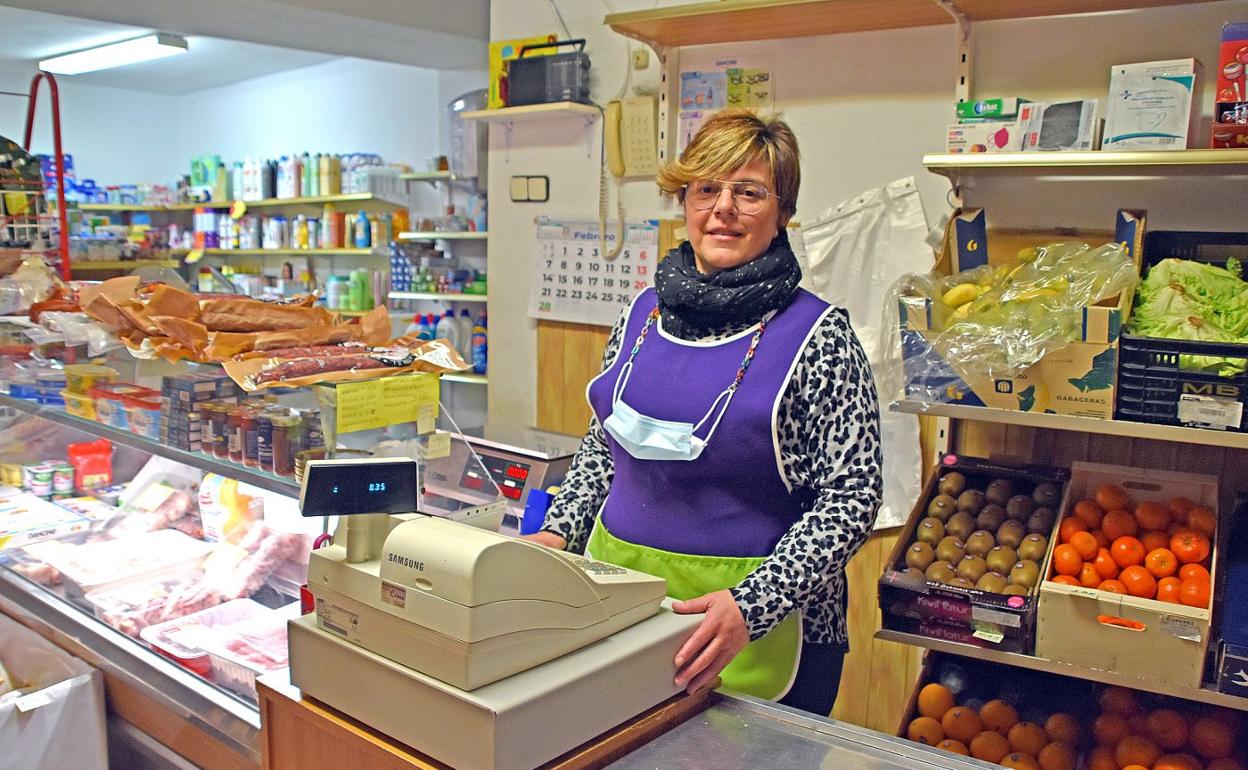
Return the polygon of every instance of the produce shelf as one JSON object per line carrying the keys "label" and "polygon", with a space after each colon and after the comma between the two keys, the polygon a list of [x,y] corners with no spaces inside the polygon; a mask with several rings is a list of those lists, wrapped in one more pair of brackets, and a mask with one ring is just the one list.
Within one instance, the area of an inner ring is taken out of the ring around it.
{"label": "produce shelf", "polygon": [[396,240],[405,241],[463,240],[484,240],[488,238],[488,232],[482,231],[409,231],[400,233],[396,236]]}
{"label": "produce shelf", "polygon": [[294,497],[299,496],[300,488],[292,478],[281,477],[225,460],[168,446],[156,440],[105,424],[71,415],[60,408],[40,404],[0,394],[0,407],[5,407],[59,424],[145,452],[167,458],[202,470],[219,474],[274,492]]}
{"label": "produce shelf", "polygon": [[1085,151],[1075,152],[1031,152],[930,154],[923,156],[923,165],[931,172],[947,176],[984,175],[1054,174],[1087,176],[1112,175],[1224,176],[1248,173],[1248,150],[1232,149],[1188,149],[1184,150],[1149,152]]}
{"label": "produce shelf", "polygon": [[459,115],[464,120],[478,120],[486,122],[525,122],[578,116],[588,120],[593,120],[601,113],[597,106],[568,101],[464,112]]}
{"label": "produce shelf", "polygon": [[484,385],[488,384],[488,379],[486,375],[481,375],[472,373],[454,372],[446,372],[441,375],[441,379],[444,381]]}
{"label": "produce shelf", "polygon": [[[391,199],[374,193],[346,193],[333,195],[267,199],[248,201],[243,201],[248,208],[260,207],[315,206],[327,203],[375,203],[398,207],[406,206],[405,202]],[[78,209],[85,212],[140,212],[189,211],[197,208],[228,209],[237,201],[231,200],[220,201],[199,203],[181,203],[166,205],[122,204],[79,204]]]}
{"label": "produce shelf", "polygon": [[488,295],[468,294],[454,294],[419,292],[397,292],[393,291],[388,293],[388,298],[394,300],[425,300],[451,302],[473,302],[484,303],[488,301]]}
{"label": "produce shelf", "polygon": [[1057,430],[1082,432],[1239,449],[1248,449],[1248,433],[1163,425],[1135,422],[1016,411],[974,406],[963,406],[939,403],[927,403],[899,400],[890,405],[890,411]]}
{"label": "produce shelf", "polygon": [[128,269],[146,267],[161,267],[176,268],[181,265],[181,261],[172,259],[156,259],[152,260],[124,260],[92,261],[70,262],[71,271],[84,272],[98,270],[107,270]]}
{"label": "produce shelf", "polygon": [[1025,654],[1004,652],[962,643],[935,639],[921,635],[883,629],[875,633],[876,639],[920,647],[941,652],[1033,670],[1135,689],[1248,712],[1248,698],[1224,694],[1211,689],[1178,687],[1110,672],[1068,665]]}

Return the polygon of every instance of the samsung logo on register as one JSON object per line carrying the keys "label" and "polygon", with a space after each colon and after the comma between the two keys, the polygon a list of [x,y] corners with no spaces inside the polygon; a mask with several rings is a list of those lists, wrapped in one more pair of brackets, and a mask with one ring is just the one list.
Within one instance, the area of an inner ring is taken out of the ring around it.
{"label": "samsung logo on register", "polygon": [[418,571],[424,571],[424,565],[422,561],[418,561],[409,557],[400,554],[392,553],[388,553],[388,560],[401,566]]}

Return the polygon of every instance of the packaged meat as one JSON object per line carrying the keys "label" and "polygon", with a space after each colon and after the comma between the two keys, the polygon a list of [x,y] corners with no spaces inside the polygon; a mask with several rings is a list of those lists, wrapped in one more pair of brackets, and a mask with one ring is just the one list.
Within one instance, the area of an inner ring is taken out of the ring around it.
{"label": "packaged meat", "polygon": [[171,596],[184,581],[178,577],[167,577],[161,580],[128,582],[108,588],[87,593],[85,599],[92,607],[96,617],[110,626],[127,635],[137,638],[145,627],[195,611],[200,608],[187,608],[170,601]]}
{"label": "packaged meat", "polygon": [[256,698],[255,681],[258,676],[288,667],[287,621],[299,616],[299,603],[295,602],[276,610],[269,610],[267,614],[231,625],[214,627],[212,634],[204,636],[205,649],[210,655],[214,678],[217,683],[247,697]]}
{"label": "packaged meat", "polygon": [[115,540],[101,541],[61,548],[45,560],[62,575],[67,595],[72,598],[133,581],[150,581],[195,572],[214,546],[174,530],[161,530],[136,534]]}
{"label": "packaged meat", "polygon": [[212,665],[209,654],[203,647],[208,636],[218,627],[226,627],[266,615],[273,611],[249,599],[236,599],[217,606],[143,628],[139,636],[160,653],[202,676],[212,677]]}

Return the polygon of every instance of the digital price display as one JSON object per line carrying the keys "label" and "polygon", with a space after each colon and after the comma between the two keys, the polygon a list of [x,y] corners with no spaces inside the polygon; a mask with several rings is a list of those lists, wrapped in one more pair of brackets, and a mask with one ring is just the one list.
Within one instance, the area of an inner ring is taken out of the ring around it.
{"label": "digital price display", "polygon": [[397,514],[417,511],[419,494],[417,486],[417,462],[409,458],[370,458],[366,459],[310,461],[306,465],[300,499],[302,516],[350,515],[374,513]]}
{"label": "digital price display", "polygon": [[508,478],[514,479],[523,482],[529,477],[529,470],[526,466],[515,464],[509,464],[506,469],[505,474]]}

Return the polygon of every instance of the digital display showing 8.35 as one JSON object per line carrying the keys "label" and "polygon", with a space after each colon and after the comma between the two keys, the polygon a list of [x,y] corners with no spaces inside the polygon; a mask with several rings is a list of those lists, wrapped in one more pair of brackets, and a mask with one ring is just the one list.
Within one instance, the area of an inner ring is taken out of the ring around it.
{"label": "digital display showing 8.35", "polygon": [[305,471],[305,482],[301,497],[301,511],[303,516],[349,515],[373,513],[399,514],[417,511],[418,500],[417,477],[417,462],[407,458],[393,460],[385,459],[356,462],[309,463]]}

